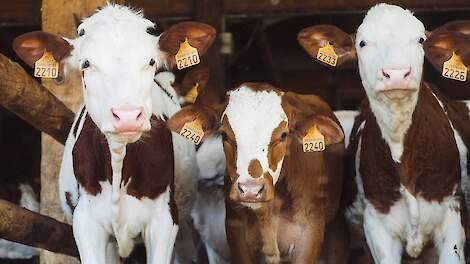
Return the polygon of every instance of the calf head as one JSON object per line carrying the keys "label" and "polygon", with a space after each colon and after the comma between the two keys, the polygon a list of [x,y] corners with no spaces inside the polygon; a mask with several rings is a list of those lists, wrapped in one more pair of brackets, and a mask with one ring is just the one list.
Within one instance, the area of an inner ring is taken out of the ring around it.
{"label": "calf head", "polygon": [[385,4],[378,4],[370,9],[358,29],[355,37],[351,36],[337,28],[333,26],[326,25],[309,27],[300,32],[298,38],[302,46],[313,56],[326,42],[330,42],[334,47],[338,55],[338,63],[357,58],[361,79],[369,100],[390,103],[403,100],[417,100],[417,92],[421,81],[424,57],[423,44],[426,38],[424,25],[409,11],[397,6]]}
{"label": "calf head", "polygon": [[343,141],[344,136],[340,127],[328,117],[320,114],[307,107],[308,103],[295,94],[282,92],[267,84],[253,83],[246,83],[227,93],[226,101],[220,106],[214,107],[199,105],[192,105],[184,108],[167,121],[167,126],[173,131],[180,132],[185,123],[198,119],[202,122],[205,137],[217,132],[222,137],[227,166],[226,174],[230,180],[229,199],[257,209],[261,203],[271,201],[274,196],[274,186],[280,179],[284,159],[289,152],[289,146],[294,143],[298,148],[302,148],[301,143],[309,128],[315,126],[325,137],[326,146]]}
{"label": "calf head", "polygon": [[84,100],[87,109],[92,119],[103,133],[110,137],[129,142],[137,141],[143,132],[149,130],[151,126],[150,121],[152,110],[151,90],[156,69],[165,66],[170,69],[175,65],[174,56],[177,52],[181,43],[187,38],[190,44],[202,55],[212,43],[215,35],[215,30],[211,27],[202,23],[188,22],[177,24],[164,32],[152,22],[144,18],[141,12],[136,12],[126,7],[110,4],[98,11],[93,15],[84,19],[77,29],[78,37],[74,39],[68,39],[40,31],[28,33],[18,37],[13,43],[13,47],[19,57],[31,66],[42,57],[45,51],[51,52],[60,65],[64,76],[71,68],[81,70]]}

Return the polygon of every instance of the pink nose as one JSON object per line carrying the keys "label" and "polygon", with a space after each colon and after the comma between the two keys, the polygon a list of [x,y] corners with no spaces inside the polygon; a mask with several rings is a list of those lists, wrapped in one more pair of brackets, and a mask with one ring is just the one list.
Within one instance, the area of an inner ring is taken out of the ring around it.
{"label": "pink nose", "polygon": [[407,87],[411,77],[412,76],[411,67],[407,67],[409,68],[383,68],[379,74],[383,79],[386,83],[388,87],[393,88],[405,88]]}
{"label": "pink nose", "polygon": [[111,108],[112,119],[112,123],[117,133],[128,132],[139,132],[142,127],[144,122],[144,118],[143,107],[136,108]]}
{"label": "pink nose", "polygon": [[251,202],[262,200],[264,197],[266,192],[265,191],[265,186],[263,182],[251,181],[246,181],[248,182],[241,183],[239,182],[237,187],[240,200],[243,201],[253,201]]}

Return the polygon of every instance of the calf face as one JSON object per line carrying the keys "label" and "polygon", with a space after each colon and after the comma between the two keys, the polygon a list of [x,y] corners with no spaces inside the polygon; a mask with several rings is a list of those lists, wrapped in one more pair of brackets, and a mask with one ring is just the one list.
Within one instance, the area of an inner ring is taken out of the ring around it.
{"label": "calf face", "polygon": [[[297,144],[300,149],[303,138],[311,127],[316,126],[325,137],[325,144],[328,145],[342,141],[344,136],[340,127],[328,117],[307,107],[302,98],[292,93],[284,93],[267,84],[247,83],[227,93],[227,101],[217,108],[194,105],[186,107],[169,119],[167,126],[175,132],[180,132],[185,123],[192,121],[198,118],[201,122],[206,137],[214,132],[221,134],[223,142],[227,165],[226,173],[230,179],[230,199],[252,207],[274,199],[274,186],[280,177],[284,158],[288,154],[289,144]],[[325,104],[321,100],[320,104]]]}
{"label": "calf face", "polygon": [[89,114],[101,131],[111,137],[116,137],[131,142],[140,138],[142,132],[149,130],[151,126],[150,121],[152,111],[151,90],[156,69],[163,66],[171,68],[175,65],[174,56],[177,52],[181,43],[186,37],[192,46],[198,49],[199,54],[203,54],[211,44],[216,33],[213,28],[205,24],[190,22],[177,24],[161,34],[162,30],[149,20],[145,19],[141,13],[118,5],[108,5],[90,17],[83,20],[77,29],[78,37],[74,39],[68,39],[45,32],[33,32],[22,35],[15,40],[13,46],[20,57],[31,66],[47,51],[52,53],[55,59],[60,62],[61,73],[65,73],[70,69],[77,69],[81,70],[84,100]]}

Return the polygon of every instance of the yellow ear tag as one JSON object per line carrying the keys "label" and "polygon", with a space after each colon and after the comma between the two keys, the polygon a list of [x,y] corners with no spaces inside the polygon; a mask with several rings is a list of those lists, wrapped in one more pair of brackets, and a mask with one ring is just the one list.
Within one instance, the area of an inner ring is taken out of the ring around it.
{"label": "yellow ear tag", "polygon": [[467,68],[460,57],[460,56],[453,52],[453,54],[451,58],[443,64],[442,76],[459,81],[466,81],[467,77]]}
{"label": "yellow ear tag", "polygon": [[317,60],[334,67],[337,65],[338,56],[335,52],[333,46],[328,42],[325,46],[319,49],[317,55]]}
{"label": "yellow ear tag", "polygon": [[185,97],[185,101],[192,104],[195,102],[198,96],[198,89],[199,83],[194,84],[192,87],[188,92]]}
{"label": "yellow ear tag", "polygon": [[45,51],[43,55],[39,60],[35,62],[35,66],[34,75],[36,77],[47,78],[51,78],[53,79],[58,77],[59,69],[59,64],[54,58],[52,54],[52,53]]}
{"label": "yellow ear tag", "polygon": [[185,41],[180,44],[180,48],[176,55],[175,54],[175,59],[177,64],[177,68],[180,70],[200,63],[200,60],[198,52],[196,48],[192,47],[189,43],[187,38],[185,38]]}
{"label": "yellow ear tag", "polygon": [[184,125],[180,132],[180,135],[197,145],[200,143],[204,135],[204,130],[203,132],[201,121],[197,118],[193,121],[189,122]]}
{"label": "yellow ear tag", "polygon": [[303,141],[303,151],[306,152],[316,152],[325,150],[325,141],[324,137],[317,128],[317,126],[315,125],[309,129],[307,134],[304,136]]}

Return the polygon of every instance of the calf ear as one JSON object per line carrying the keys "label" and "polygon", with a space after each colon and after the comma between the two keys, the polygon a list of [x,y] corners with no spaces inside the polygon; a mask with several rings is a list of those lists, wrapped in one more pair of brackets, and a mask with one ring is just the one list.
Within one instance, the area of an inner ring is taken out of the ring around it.
{"label": "calf ear", "polygon": [[470,21],[455,21],[446,24],[429,33],[427,39],[424,43],[423,46],[427,60],[430,62],[437,71],[442,72],[443,64],[451,58],[454,52],[461,57],[462,61],[467,67],[470,66],[470,48],[467,43],[470,43]]}
{"label": "calf ear", "polygon": [[329,43],[334,46],[334,50],[338,57],[337,66],[351,60],[353,61],[357,60],[354,42],[354,37],[346,33],[337,27],[330,25],[316,25],[304,29],[300,31],[297,37],[299,43],[310,56],[320,63],[317,59],[318,50]]}
{"label": "calf ear", "polygon": [[333,120],[327,116],[321,115],[312,115],[300,121],[296,122],[290,132],[302,143],[303,139],[307,134],[310,128],[316,126],[319,131],[324,137],[326,146],[333,144],[342,142],[344,139],[344,134],[341,127]]}
{"label": "calf ear", "polygon": [[202,56],[212,44],[215,38],[216,34],[216,30],[212,27],[206,24],[197,22],[183,22],[174,25],[164,32],[162,34],[159,41],[159,45],[160,49],[166,53],[167,57],[167,68],[172,69],[175,65],[175,56],[180,48],[180,44],[185,41],[185,38],[187,38],[190,45],[198,50],[199,55]]}
{"label": "calf ear", "polygon": [[66,40],[59,36],[51,34],[46,32],[40,31],[34,31],[18,36],[13,42],[13,48],[17,55],[27,64],[32,67],[34,67],[36,61],[40,59],[43,55],[45,51],[51,52],[54,56],[55,60],[62,64],[64,63],[64,59],[69,56],[73,48]]}
{"label": "calf ear", "polygon": [[204,96],[206,86],[209,79],[209,68],[201,66],[195,66],[197,67],[186,73],[181,83],[175,85],[175,89],[181,99],[180,101],[183,101],[182,104],[190,104],[197,103],[202,96]]}
{"label": "calf ear", "polygon": [[190,105],[183,108],[175,114],[166,122],[166,126],[173,132],[180,133],[183,127],[186,123],[194,121],[197,117],[202,125],[202,129],[204,133],[203,139],[217,131],[220,123],[218,119],[219,115],[216,110],[208,106],[198,105]]}

